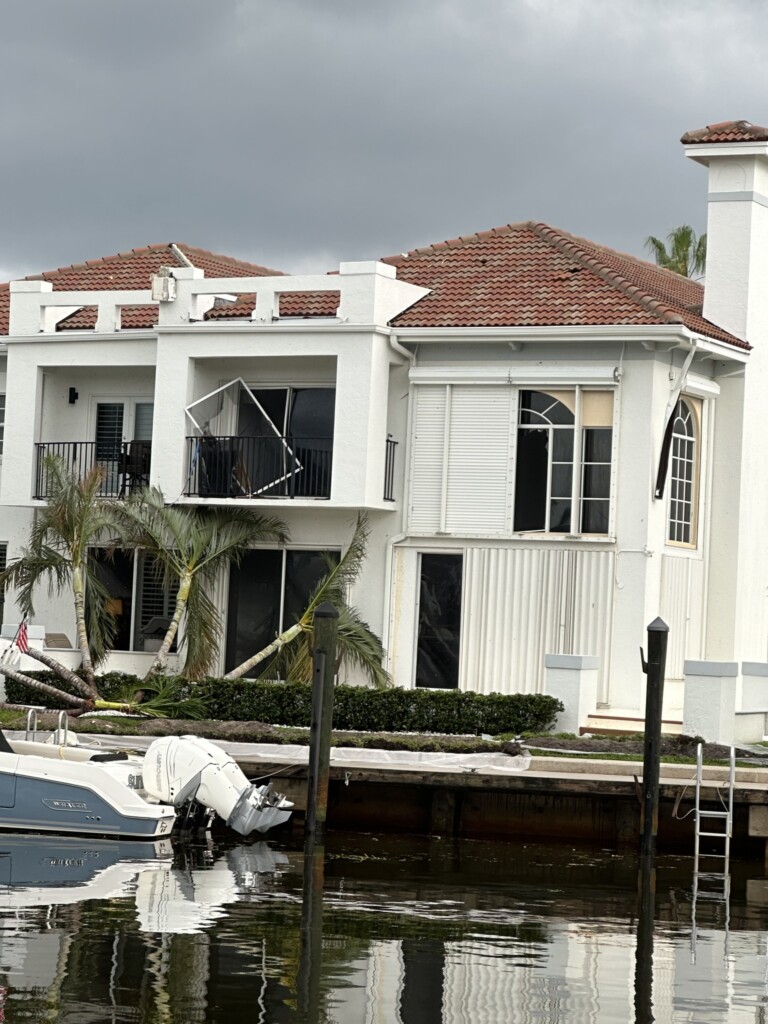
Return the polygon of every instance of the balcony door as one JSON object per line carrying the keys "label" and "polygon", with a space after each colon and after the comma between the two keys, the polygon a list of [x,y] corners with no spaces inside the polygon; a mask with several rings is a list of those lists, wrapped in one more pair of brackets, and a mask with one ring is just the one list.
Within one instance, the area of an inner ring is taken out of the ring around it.
{"label": "balcony door", "polygon": [[309,387],[261,387],[249,385],[249,389],[242,388],[238,411],[238,436],[244,440],[240,447],[251,493],[266,496],[329,497],[335,409],[335,390],[331,388]]}
{"label": "balcony door", "polygon": [[[149,447],[152,439],[153,403],[137,399],[128,399],[120,401],[95,401],[95,462],[103,467],[105,472],[105,493],[124,493],[127,484],[138,481],[148,484],[149,458]],[[127,442],[138,442],[135,452]],[[127,472],[131,479],[127,481],[123,478]]]}

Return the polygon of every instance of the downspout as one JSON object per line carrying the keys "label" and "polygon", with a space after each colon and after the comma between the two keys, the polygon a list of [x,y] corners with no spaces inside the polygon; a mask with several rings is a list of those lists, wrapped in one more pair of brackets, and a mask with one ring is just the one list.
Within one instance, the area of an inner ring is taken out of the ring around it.
{"label": "downspout", "polygon": [[[407,532],[401,531],[388,539],[385,549],[384,609],[385,613],[383,620],[382,643],[386,653],[386,667],[390,672],[392,662],[390,648],[390,641],[392,630],[393,596],[391,591],[392,581],[394,573],[394,547],[407,538]],[[409,385],[407,415],[406,419],[405,458],[403,495],[405,500],[409,490],[408,469],[409,443],[412,415],[412,392]],[[406,358],[412,368],[416,363],[417,355],[404,347],[397,339],[396,333],[392,332],[388,338],[391,350]],[[405,517],[405,508],[400,513]]]}

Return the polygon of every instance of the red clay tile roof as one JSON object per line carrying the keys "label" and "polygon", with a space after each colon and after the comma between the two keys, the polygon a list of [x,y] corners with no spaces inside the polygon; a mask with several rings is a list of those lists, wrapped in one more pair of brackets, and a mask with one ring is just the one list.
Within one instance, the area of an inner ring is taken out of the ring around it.
{"label": "red clay tile roof", "polygon": [[[383,260],[397,269],[398,278],[429,289],[431,293],[393,320],[397,327],[452,327],[620,325],[682,324],[696,332],[746,350],[751,346],[701,317],[703,285],[646,262],[539,223],[529,222],[506,226],[422,248]],[[162,266],[182,264],[170,244],[153,246],[32,277],[52,281],[55,288],[73,289],[148,288],[151,276]],[[277,275],[281,272],[178,244],[185,255],[209,277]],[[281,316],[334,317],[340,299],[337,292],[287,293],[281,298]],[[254,295],[240,294],[234,303],[218,303],[205,318],[225,320],[248,317],[253,309]],[[147,329],[156,323],[156,307],[137,305],[123,308],[122,327]],[[57,325],[64,330],[92,328],[95,324],[95,308],[84,308]],[[9,300],[8,285],[0,286],[0,333],[7,333]]]}
{"label": "red clay tile roof", "polygon": [[[329,291],[327,292],[284,292],[279,297],[279,315],[283,317],[303,317],[307,318],[320,317],[324,318],[335,317],[340,303],[340,291]],[[217,300],[216,305],[204,315],[206,320],[225,320],[251,317],[255,303],[255,293],[238,294],[235,302]]]}
{"label": "red clay tile roof", "polygon": [[721,143],[760,141],[768,141],[768,128],[752,124],[744,120],[738,121],[727,121],[711,125],[701,129],[686,132],[681,138],[681,142],[687,145]]}
{"label": "red clay tile roof", "polygon": [[461,327],[597,325],[653,325],[678,322],[701,334],[747,349],[751,346],[701,317],[704,286],[680,275],[540,223],[528,222],[500,227],[383,259],[397,269],[398,278],[431,289],[431,293],[392,321],[397,327]]}
{"label": "red clay tile roof", "polygon": [[[151,276],[164,266],[186,266],[173,249],[178,248],[194,266],[202,268],[207,278],[280,275],[282,272],[181,243],[165,243],[132,250],[127,252],[30,276],[27,280],[46,280],[52,282],[55,290],[68,290],[149,289],[151,282]],[[123,311],[123,327],[152,327],[157,321],[157,312],[154,306],[135,306]],[[82,309],[58,325],[59,329],[89,329],[95,327],[95,310]],[[0,284],[0,335],[7,334],[10,303],[9,284]]]}

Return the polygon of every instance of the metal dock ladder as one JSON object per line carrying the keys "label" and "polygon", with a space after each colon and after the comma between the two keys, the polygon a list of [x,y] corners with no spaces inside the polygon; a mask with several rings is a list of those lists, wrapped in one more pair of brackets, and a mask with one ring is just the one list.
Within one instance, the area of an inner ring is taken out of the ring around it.
{"label": "metal dock ladder", "polygon": [[[695,789],[695,842],[692,899],[692,926],[691,947],[692,959],[695,963],[697,930],[696,919],[697,899],[706,899],[724,903],[724,922],[726,950],[727,952],[731,880],[729,866],[733,819],[733,805],[735,782],[735,750],[733,745],[730,749],[727,795],[727,801],[723,801],[722,788],[717,789],[722,809],[710,810],[701,808],[701,795],[703,772],[703,757],[702,744],[698,744]],[[721,852],[702,853],[699,841],[703,838],[722,843]],[[722,871],[700,871],[699,866],[700,859],[722,861]],[[718,821],[723,827],[716,828]]]}

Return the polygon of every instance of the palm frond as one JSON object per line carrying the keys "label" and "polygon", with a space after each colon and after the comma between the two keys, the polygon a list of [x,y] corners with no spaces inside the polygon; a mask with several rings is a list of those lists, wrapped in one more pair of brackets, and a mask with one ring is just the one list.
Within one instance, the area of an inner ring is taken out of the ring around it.
{"label": "palm frond", "polygon": [[[337,628],[336,661],[337,669],[358,670],[374,688],[383,689],[391,685],[391,679],[383,666],[384,650],[380,640],[354,608],[343,602],[337,609],[339,613]],[[308,626],[299,640],[294,644],[283,648],[260,672],[260,678],[271,679],[278,677],[294,681],[311,682],[313,667],[312,653],[314,636],[312,626]]]}
{"label": "palm frond", "polygon": [[383,689],[391,685],[391,678],[382,665],[385,653],[381,641],[360,616],[356,609],[345,604],[339,610],[337,641],[337,661],[339,665],[359,670],[375,688]]}
{"label": "palm frond", "polygon": [[183,674],[188,679],[200,679],[209,673],[219,650],[222,633],[221,619],[218,610],[205,589],[202,580],[193,579],[187,602],[183,641],[186,648],[186,653]]}
{"label": "palm frond", "polygon": [[157,718],[186,719],[200,720],[208,714],[205,702],[193,693],[191,687],[183,680],[176,677],[157,677],[152,680],[146,681],[138,688],[134,685],[124,689],[114,703],[122,703],[132,708],[136,713]]}
{"label": "palm frond", "polygon": [[328,601],[338,609],[344,602],[349,591],[360,574],[367,553],[367,542],[370,531],[367,514],[361,510],[357,517],[355,529],[349,545],[341,559],[334,565],[329,564],[329,569],[326,575],[320,580],[311,597],[308,606],[301,618],[302,624],[308,625],[316,608],[324,601]]}
{"label": "palm frond", "polygon": [[706,260],[706,234],[698,237],[690,225],[683,224],[669,232],[666,243],[654,236],[648,236],[645,241],[645,246],[653,254],[656,264],[684,276],[691,277],[704,273]]}

